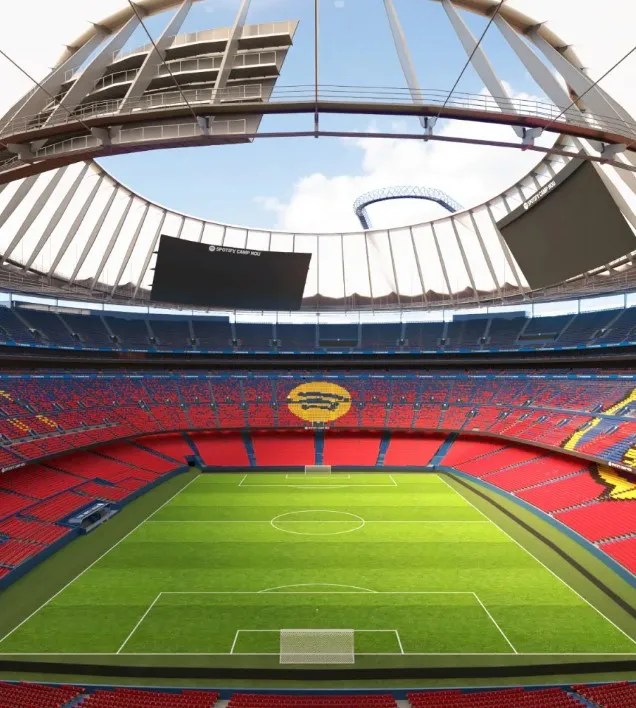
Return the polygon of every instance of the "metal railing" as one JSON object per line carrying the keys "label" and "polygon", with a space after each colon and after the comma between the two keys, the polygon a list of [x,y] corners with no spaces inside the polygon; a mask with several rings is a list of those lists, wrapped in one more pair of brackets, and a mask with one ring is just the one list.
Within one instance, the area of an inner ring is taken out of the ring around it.
{"label": "metal railing", "polygon": [[[501,115],[503,113],[530,119],[535,118],[557,125],[568,124],[575,127],[597,129],[623,137],[628,145],[636,141],[636,122],[625,120],[617,116],[602,116],[581,112],[575,108],[564,111],[553,104],[536,100],[504,97],[496,98],[484,94],[455,93],[449,97],[447,92],[439,90],[422,90],[414,93],[406,88],[324,85],[319,87],[318,100],[325,102],[336,102],[353,105],[382,104],[389,106],[420,106],[428,108],[431,115],[442,109]],[[70,115],[64,111],[57,111],[53,119],[41,114],[10,121],[0,127],[0,138],[52,126],[61,125],[117,114],[121,107],[119,101],[97,101],[83,106]],[[185,104],[182,96],[177,91],[147,95],[126,104],[126,113],[132,113]],[[272,102],[314,103],[316,98],[315,90],[312,85],[276,86],[268,100]],[[223,88],[215,95],[213,88],[185,92],[190,103],[223,102]],[[260,100],[261,96],[253,98],[246,89],[246,100]]]}

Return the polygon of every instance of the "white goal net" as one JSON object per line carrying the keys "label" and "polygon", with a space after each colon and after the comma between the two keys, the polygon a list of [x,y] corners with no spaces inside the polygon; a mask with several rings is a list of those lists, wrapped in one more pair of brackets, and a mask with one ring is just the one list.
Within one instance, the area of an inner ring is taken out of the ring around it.
{"label": "white goal net", "polygon": [[332,471],[331,465],[305,465],[305,474],[318,475],[330,475]]}
{"label": "white goal net", "polygon": [[281,629],[280,634],[280,664],[355,664],[354,643],[354,630],[346,629]]}

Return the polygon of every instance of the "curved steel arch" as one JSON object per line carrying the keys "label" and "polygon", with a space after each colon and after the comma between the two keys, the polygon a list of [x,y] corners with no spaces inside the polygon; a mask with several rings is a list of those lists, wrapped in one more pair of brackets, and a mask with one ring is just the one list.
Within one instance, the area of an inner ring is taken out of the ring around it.
{"label": "curved steel arch", "polygon": [[358,197],[354,202],[354,210],[364,230],[372,229],[367,207],[373,204],[391,200],[406,199],[417,199],[434,202],[445,208],[448,212],[453,213],[463,210],[463,206],[447,194],[439,189],[416,186],[395,186],[370,191]]}
{"label": "curved steel arch", "polygon": [[[627,256],[543,292],[531,291],[499,231],[497,222],[549,181],[573,158],[591,161],[635,231],[636,213],[619,187],[636,190],[636,121],[611,97],[589,79],[573,49],[546,26],[504,4],[492,24],[548,100],[536,101],[513,97],[464,17],[470,11],[488,18],[499,5],[499,0],[426,0],[444,11],[460,47],[487,90],[479,95],[422,89],[393,0],[383,0],[406,85],[399,87],[312,85],[291,87],[265,84],[261,71],[270,67],[276,79],[296,28],[296,21],[265,23],[261,31],[244,25],[245,15],[239,10],[233,26],[180,34],[181,23],[196,0],[136,0],[144,16],[165,12],[168,23],[159,37],[156,55],[147,47],[127,48],[139,20],[130,6],[94,25],[70,45],[51,74],[42,81],[47,91],[34,89],[0,120],[0,222],[3,233],[2,277],[7,289],[61,293],[82,292],[91,300],[146,304],[153,256],[160,233],[211,243],[248,244],[254,239],[264,249],[304,247],[314,251],[316,266],[303,300],[305,308],[423,307],[510,302],[570,294],[579,287],[602,292],[636,282],[636,270]],[[285,234],[225,225],[178,213],[133,194],[119,180],[106,175],[91,159],[102,156],[167,147],[232,143],[293,136],[376,138],[473,143],[541,152],[548,155],[511,188],[462,213],[404,228],[348,235],[327,233]],[[316,121],[313,130],[259,130],[262,115],[351,114],[408,116],[415,129],[399,133],[326,130]],[[511,126],[510,138],[460,136],[434,131],[439,119]],[[29,209],[22,223],[8,220],[22,202]],[[258,54],[256,73],[240,57],[246,53]],[[541,134],[554,133],[556,143],[534,143]],[[175,91],[168,80],[170,73],[178,77],[183,90]],[[48,223],[35,217],[46,207],[53,215]],[[5,188],[6,183],[23,178],[23,183]],[[144,60],[138,72],[134,66],[137,56]],[[124,83],[126,94],[122,99],[117,92]],[[58,168],[52,177],[37,175]],[[236,73],[228,86],[228,71]],[[242,10],[251,0],[241,0]]]}

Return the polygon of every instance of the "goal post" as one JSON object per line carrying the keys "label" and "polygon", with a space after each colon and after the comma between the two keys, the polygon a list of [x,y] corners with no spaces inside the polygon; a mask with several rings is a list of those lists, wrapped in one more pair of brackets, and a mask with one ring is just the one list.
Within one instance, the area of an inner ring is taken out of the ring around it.
{"label": "goal post", "polygon": [[332,469],[331,465],[305,465],[304,472],[305,470],[305,474],[318,475],[329,475],[332,473]]}
{"label": "goal post", "polygon": [[354,639],[354,630],[350,629],[280,629],[280,664],[355,664]]}

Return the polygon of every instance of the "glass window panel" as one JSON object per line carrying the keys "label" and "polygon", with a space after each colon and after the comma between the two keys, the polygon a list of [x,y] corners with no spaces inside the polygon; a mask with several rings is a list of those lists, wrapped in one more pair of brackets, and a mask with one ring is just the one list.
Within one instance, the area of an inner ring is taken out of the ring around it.
{"label": "glass window panel", "polygon": [[593,298],[588,298],[580,300],[580,308],[581,312],[589,312],[603,310],[622,309],[624,305],[624,295],[611,295],[609,296],[605,296]]}
{"label": "glass window panel", "polygon": [[576,314],[578,311],[579,304],[578,300],[569,300],[569,301],[542,303],[536,303],[533,307],[533,317],[568,314]]}

